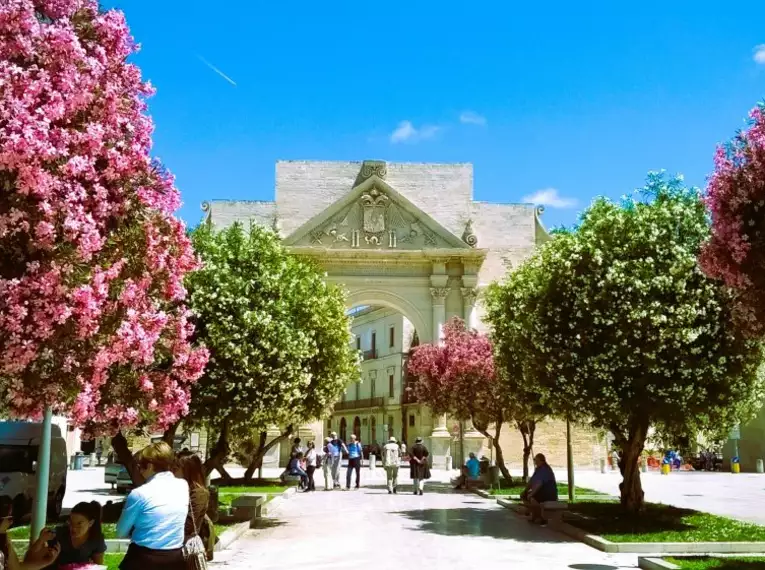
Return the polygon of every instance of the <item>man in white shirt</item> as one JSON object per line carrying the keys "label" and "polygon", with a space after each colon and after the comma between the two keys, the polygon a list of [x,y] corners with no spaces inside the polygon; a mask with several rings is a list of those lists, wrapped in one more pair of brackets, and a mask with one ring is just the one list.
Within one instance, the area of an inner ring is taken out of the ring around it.
{"label": "man in white shirt", "polygon": [[388,443],[383,447],[383,465],[386,472],[387,485],[389,494],[393,494],[397,493],[398,479],[398,474],[401,457],[399,447],[396,441],[395,437],[391,436]]}

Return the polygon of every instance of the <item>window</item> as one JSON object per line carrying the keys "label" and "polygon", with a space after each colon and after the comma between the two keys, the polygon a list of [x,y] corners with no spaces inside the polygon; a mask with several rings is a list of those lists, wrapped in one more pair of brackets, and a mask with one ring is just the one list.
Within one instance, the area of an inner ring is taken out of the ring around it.
{"label": "window", "polygon": [[415,416],[413,415],[409,415],[409,425],[410,427],[414,427],[415,425]]}
{"label": "window", "polygon": [[393,416],[388,416],[388,432],[387,436],[388,438],[393,437],[394,433],[393,421]]}
{"label": "window", "polygon": [[332,421],[330,417],[326,422],[326,426],[328,431],[331,431],[332,425]]}
{"label": "window", "polygon": [[360,382],[357,382],[355,386],[355,400],[359,400],[360,398]]}
{"label": "window", "polygon": [[395,326],[391,326],[389,329],[389,347],[394,349],[395,345]]}
{"label": "window", "polygon": [[376,378],[372,377],[371,380],[371,395],[370,397],[374,399],[375,398],[376,386]]}
{"label": "window", "polygon": [[361,339],[358,335],[356,338],[356,349],[360,351],[361,349]]}
{"label": "window", "polygon": [[389,379],[388,377],[389,383],[389,397],[394,399],[395,395],[394,376],[394,374],[389,374]]}
{"label": "window", "polygon": [[376,331],[372,331],[371,336],[371,349],[372,357],[376,359]]}

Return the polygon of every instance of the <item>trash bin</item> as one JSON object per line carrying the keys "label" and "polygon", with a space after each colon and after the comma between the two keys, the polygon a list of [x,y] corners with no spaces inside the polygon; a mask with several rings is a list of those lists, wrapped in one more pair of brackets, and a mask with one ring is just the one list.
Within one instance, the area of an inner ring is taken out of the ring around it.
{"label": "trash bin", "polygon": [[500,470],[498,466],[491,466],[488,471],[490,488],[495,489],[500,489]]}
{"label": "trash bin", "polygon": [[740,473],[740,461],[738,457],[733,457],[731,461],[731,469],[732,473],[736,474]]}
{"label": "trash bin", "polygon": [[83,469],[85,456],[81,453],[77,453],[75,456],[75,465],[74,470],[81,470]]}
{"label": "trash bin", "polygon": [[667,475],[670,474],[671,468],[671,466],[667,463],[663,463],[661,467],[661,472],[663,475]]}
{"label": "trash bin", "polygon": [[765,471],[765,467],[763,463],[763,459],[757,459],[756,464],[756,472],[760,474],[764,473]]}

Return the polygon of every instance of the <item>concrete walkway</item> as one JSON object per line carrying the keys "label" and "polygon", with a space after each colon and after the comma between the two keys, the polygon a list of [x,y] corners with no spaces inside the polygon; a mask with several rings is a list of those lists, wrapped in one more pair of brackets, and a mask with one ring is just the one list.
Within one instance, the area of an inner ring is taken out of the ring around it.
{"label": "concrete walkway", "polygon": [[247,532],[229,551],[217,554],[214,568],[233,570],[256,568],[260,570],[287,570],[305,568],[320,570],[379,567],[476,568],[491,567],[596,570],[611,570],[636,567],[637,557],[633,555],[607,555],[548,529],[532,525],[490,501],[468,494],[452,492],[448,486],[433,483],[422,497],[412,495],[409,487],[399,495],[388,495],[383,485],[373,482],[372,486],[356,491],[320,491],[293,496],[260,529]]}

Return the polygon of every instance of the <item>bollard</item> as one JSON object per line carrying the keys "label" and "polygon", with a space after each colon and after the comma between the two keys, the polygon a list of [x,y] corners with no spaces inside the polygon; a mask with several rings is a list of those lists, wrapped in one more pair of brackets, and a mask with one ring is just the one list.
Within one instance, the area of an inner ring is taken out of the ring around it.
{"label": "bollard", "polygon": [[447,472],[451,471],[452,469],[452,458],[451,456],[447,456],[445,459],[445,467]]}
{"label": "bollard", "polygon": [[641,459],[640,464],[640,469],[642,473],[647,473],[648,471],[648,467],[647,462],[645,459]]}
{"label": "bollard", "polygon": [[756,472],[761,474],[765,472],[765,467],[763,463],[763,459],[757,459],[756,464]]}
{"label": "bollard", "polygon": [[670,474],[671,468],[669,464],[664,463],[661,467],[661,471],[662,475],[666,475]]}
{"label": "bollard", "polygon": [[736,474],[740,473],[740,464],[741,463],[735,462],[731,464],[731,467],[732,473]]}
{"label": "bollard", "polygon": [[371,471],[374,471],[376,466],[376,457],[374,454],[370,454],[369,457],[369,467]]}
{"label": "bollard", "polygon": [[601,458],[600,461],[600,470],[601,474],[605,474],[606,472],[606,460],[603,458]]}

